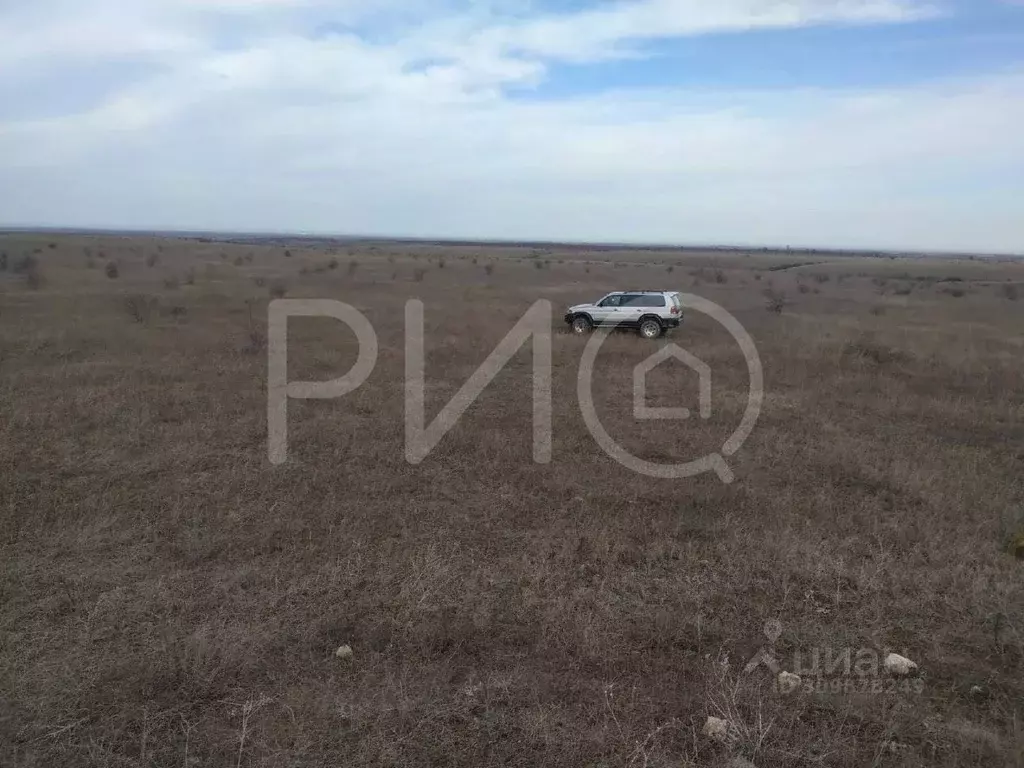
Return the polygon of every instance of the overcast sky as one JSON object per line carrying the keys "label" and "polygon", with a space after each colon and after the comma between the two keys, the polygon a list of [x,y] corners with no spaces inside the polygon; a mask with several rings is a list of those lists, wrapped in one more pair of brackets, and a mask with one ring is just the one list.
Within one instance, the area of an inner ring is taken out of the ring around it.
{"label": "overcast sky", "polygon": [[305,232],[378,235],[896,248],[1024,252],[1024,3],[1007,0],[469,0],[0,0],[0,225],[24,225]]}

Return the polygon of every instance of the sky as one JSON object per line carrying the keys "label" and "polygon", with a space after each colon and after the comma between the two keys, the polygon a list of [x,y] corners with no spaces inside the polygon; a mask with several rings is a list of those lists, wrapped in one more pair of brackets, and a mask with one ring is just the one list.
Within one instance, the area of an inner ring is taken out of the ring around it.
{"label": "sky", "polygon": [[1024,0],[88,0],[0,0],[0,225],[275,232],[385,236],[895,249],[1024,253]]}

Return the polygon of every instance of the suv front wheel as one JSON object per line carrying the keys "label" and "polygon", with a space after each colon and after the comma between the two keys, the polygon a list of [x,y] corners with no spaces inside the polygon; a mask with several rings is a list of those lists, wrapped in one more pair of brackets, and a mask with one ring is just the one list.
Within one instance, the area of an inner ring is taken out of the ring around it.
{"label": "suv front wheel", "polygon": [[592,324],[589,319],[583,315],[574,317],[571,323],[571,329],[574,334],[581,335],[590,332],[592,329]]}
{"label": "suv front wheel", "polygon": [[640,335],[647,339],[654,339],[660,337],[664,332],[661,324],[658,320],[651,318],[647,318],[640,323],[639,330]]}

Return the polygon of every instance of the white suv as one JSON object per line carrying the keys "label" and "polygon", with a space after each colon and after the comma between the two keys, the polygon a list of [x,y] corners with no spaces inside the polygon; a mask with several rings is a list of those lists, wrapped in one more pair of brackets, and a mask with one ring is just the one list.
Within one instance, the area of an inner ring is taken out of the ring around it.
{"label": "white suv", "polygon": [[636,329],[645,338],[652,339],[660,337],[670,328],[678,328],[682,319],[682,307],[678,292],[664,291],[626,291],[610,293],[595,303],[572,306],[568,309],[564,319],[574,333],[581,334],[591,331],[595,326],[608,325]]}

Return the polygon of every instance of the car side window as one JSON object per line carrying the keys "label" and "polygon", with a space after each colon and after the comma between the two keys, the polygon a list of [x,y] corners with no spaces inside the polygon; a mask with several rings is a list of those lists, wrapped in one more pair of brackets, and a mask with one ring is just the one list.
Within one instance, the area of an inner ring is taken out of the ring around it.
{"label": "car side window", "polygon": [[621,306],[642,306],[644,297],[639,295],[623,295],[622,297]]}
{"label": "car side window", "polygon": [[617,295],[613,296],[610,296],[601,301],[598,306],[606,308],[611,307],[616,307],[620,306],[620,300],[622,297]]}

